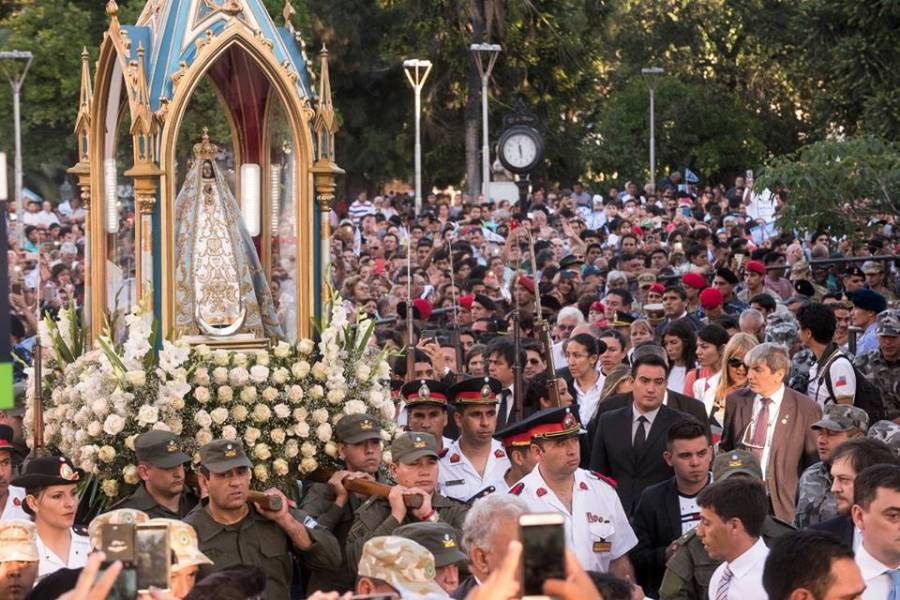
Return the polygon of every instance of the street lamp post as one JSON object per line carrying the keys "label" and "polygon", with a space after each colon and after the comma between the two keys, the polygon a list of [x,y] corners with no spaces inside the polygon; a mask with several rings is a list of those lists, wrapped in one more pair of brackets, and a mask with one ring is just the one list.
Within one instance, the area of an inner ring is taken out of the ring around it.
{"label": "street lamp post", "polygon": [[482,193],[485,201],[489,201],[490,165],[489,138],[488,113],[488,85],[491,73],[501,49],[501,45],[495,44],[471,44],[470,49],[474,55],[482,85],[482,132],[483,136],[482,155]]}
{"label": "street lamp post", "polygon": [[655,174],[656,165],[655,148],[655,99],[656,77],[663,74],[664,70],[658,67],[641,68],[641,73],[644,78],[649,90],[650,104],[650,139],[649,144],[650,176],[652,188],[655,192],[656,179]]}
{"label": "street lamp post", "polygon": [[431,61],[419,59],[409,59],[402,62],[408,80],[414,91],[415,103],[415,209],[416,216],[421,212],[422,202],[421,161],[421,135],[420,131],[421,109],[421,91],[432,67]]}
{"label": "street lamp post", "polygon": [[[12,87],[14,110],[14,132],[15,142],[14,177],[16,207],[17,215],[18,239],[20,244],[24,244],[24,228],[23,224],[24,210],[22,198],[22,176],[21,133],[20,102],[20,96],[22,85],[33,58],[31,51],[14,51],[0,51],[0,63]],[[18,67],[24,63],[24,67]]]}

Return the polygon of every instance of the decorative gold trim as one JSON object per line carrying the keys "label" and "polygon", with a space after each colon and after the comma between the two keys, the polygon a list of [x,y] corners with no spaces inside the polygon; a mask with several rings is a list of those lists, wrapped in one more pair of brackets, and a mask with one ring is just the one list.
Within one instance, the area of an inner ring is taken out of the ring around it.
{"label": "decorative gold trim", "polygon": [[[308,267],[313,253],[313,211],[311,177],[313,142],[309,125],[312,113],[292,82],[274,60],[270,48],[261,42],[245,26],[237,26],[234,21],[206,47],[206,51],[187,68],[181,79],[188,84],[176,87],[168,109],[170,114],[163,127],[159,154],[163,171],[160,197],[163,228],[162,247],[163,273],[173,273],[173,204],[176,193],[174,178],[166,175],[174,164],[177,135],[194,90],[209,67],[233,45],[237,45],[250,56],[265,75],[285,106],[296,147],[294,155],[297,184],[294,189],[296,210],[297,264],[296,270],[298,325],[298,336],[308,336],[311,332],[310,318],[314,315],[315,270]],[[169,281],[163,278],[162,331],[167,334],[172,331],[174,312],[174,291]]]}

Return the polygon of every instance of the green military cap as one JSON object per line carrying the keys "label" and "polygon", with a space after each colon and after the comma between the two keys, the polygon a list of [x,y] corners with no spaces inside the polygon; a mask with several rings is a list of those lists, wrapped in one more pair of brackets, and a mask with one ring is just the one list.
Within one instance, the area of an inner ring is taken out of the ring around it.
{"label": "green military cap", "polygon": [[410,464],[425,456],[432,456],[437,460],[439,457],[436,447],[436,442],[433,434],[422,432],[405,432],[396,437],[390,447],[391,456],[394,463],[399,463]]}
{"label": "green military cap", "polygon": [[165,469],[172,468],[190,461],[190,457],[181,450],[179,438],[171,432],[155,430],[151,430],[138,435],[134,442],[135,453],[139,462],[148,463],[154,466]]}
{"label": "green military cap", "polygon": [[369,539],[364,545],[358,568],[358,576],[379,579],[394,588],[403,597],[417,597],[421,595],[443,597],[447,597],[441,587],[434,581],[435,573],[434,557],[426,548],[412,540],[396,536],[380,536]]}
{"label": "green military cap", "polygon": [[393,535],[413,540],[425,547],[434,557],[436,569],[466,561],[467,557],[460,550],[457,542],[455,529],[449,524],[442,522],[430,522],[426,521],[404,525],[394,530]]}
{"label": "green military cap", "polygon": [[335,434],[336,440],[343,443],[354,444],[373,439],[381,440],[381,429],[377,420],[373,417],[367,414],[354,414],[344,416],[335,427]]}
{"label": "green military cap", "polygon": [[740,473],[745,474],[762,481],[762,473],[759,459],[751,453],[743,450],[733,450],[728,452],[723,452],[716,457],[712,468],[714,481],[721,481],[733,475]]}
{"label": "green military cap", "polygon": [[238,467],[244,467],[251,468],[252,464],[245,454],[242,444],[236,441],[223,439],[218,439],[210,442],[201,447],[199,451],[201,460],[201,465],[213,473],[224,473]]}
{"label": "green military cap", "polygon": [[876,318],[876,335],[884,337],[896,337],[900,336],[900,307],[893,309],[887,309],[880,313]]}
{"label": "green military cap", "polygon": [[822,419],[812,425],[811,430],[825,429],[837,432],[845,432],[853,429],[857,429],[862,432],[866,432],[868,425],[868,414],[862,409],[852,405],[834,404],[825,407]]}

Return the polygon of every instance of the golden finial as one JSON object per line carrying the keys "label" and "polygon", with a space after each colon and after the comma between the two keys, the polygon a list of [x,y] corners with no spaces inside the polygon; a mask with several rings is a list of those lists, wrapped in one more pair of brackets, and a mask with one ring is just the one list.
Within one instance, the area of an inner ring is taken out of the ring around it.
{"label": "golden finial", "polygon": [[115,0],[108,0],[106,7],[106,11],[109,16],[113,18],[117,17],[118,10],[118,6]]}
{"label": "golden finial", "polygon": [[217,146],[216,146],[209,141],[208,128],[204,127],[201,142],[194,145],[193,150],[195,158],[199,160],[214,160],[218,150]]}
{"label": "golden finial", "polygon": [[285,0],[284,7],[282,13],[285,23],[285,27],[291,29],[292,25],[291,21],[296,12],[290,0]]}

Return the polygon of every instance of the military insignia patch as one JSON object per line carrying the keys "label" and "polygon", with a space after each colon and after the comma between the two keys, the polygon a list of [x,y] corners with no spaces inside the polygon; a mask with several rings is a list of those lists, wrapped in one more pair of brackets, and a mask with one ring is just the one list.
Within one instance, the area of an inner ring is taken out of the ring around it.
{"label": "military insignia patch", "polygon": [[232,458],[237,456],[237,450],[235,449],[234,448],[232,444],[228,444],[227,443],[226,448],[223,452],[224,456],[228,458]]}
{"label": "military insignia patch", "polygon": [[510,494],[516,495],[520,495],[523,490],[524,490],[525,486],[524,484],[520,482],[513,486],[509,491]]}
{"label": "military insignia patch", "polygon": [[171,440],[168,444],[166,450],[167,448],[167,452],[172,453],[176,452],[178,450],[178,446],[174,440]]}
{"label": "military insignia patch", "polygon": [[427,445],[426,441],[422,438],[417,436],[415,439],[413,446],[417,449],[425,448]]}
{"label": "military insignia patch", "polygon": [[588,490],[589,488],[589,486],[584,482],[580,482],[579,487],[583,490]]}
{"label": "military insignia patch", "polygon": [[541,497],[547,494],[548,493],[546,489],[541,487],[537,489],[536,494],[539,497]]}
{"label": "military insignia patch", "polygon": [[502,450],[498,449],[497,449],[494,454],[496,458],[502,458],[506,456],[504,452]]}
{"label": "military insignia patch", "polygon": [[450,462],[453,463],[457,463],[460,461],[460,457],[459,454],[454,453],[450,458]]}
{"label": "military insignia patch", "polygon": [[456,548],[456,543],[449,534],[445,534],[443,539],[442,544],[444,548]]}

